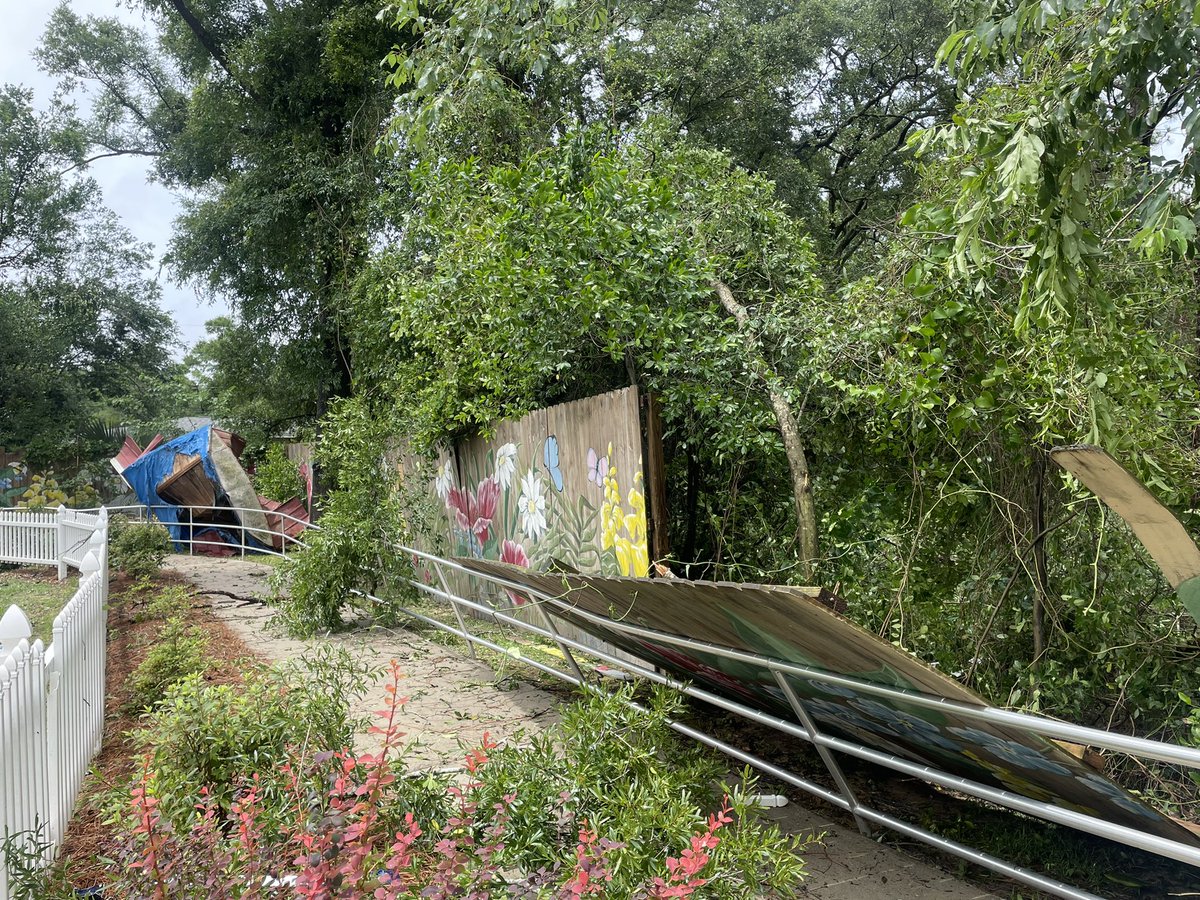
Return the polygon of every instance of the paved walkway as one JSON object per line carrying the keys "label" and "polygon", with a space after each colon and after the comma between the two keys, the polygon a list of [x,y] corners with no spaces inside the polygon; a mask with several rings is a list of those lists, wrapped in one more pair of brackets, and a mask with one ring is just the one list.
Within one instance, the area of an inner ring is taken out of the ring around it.
{"label": "paved walkway", "polygon": [[[535,733],[557,721],[557,696],[512,678],[499,682],[493,669],[457,650],[402,629],[369,629],[304,642],[282,637],[264,626],[272,613],[267,607],[234,598],[254,598],[267,595],[270,567],[252,560],[178,556],[169,557],[168,565],[209,595],[215,610],[253,651],[272,662],[294,658],[319,641],[348,649],[355,657],[381,666],[396,658],[406,676],[400,690],[410,697],[403,716],[411,748],[406,760],[411,770],[457,766],[461,761],[460,742],[477,745],[486,730],[496,739],[508,739],[520,732]],[[824,900],[904,900],[924,898],[943,900],[994,900],[992,896],[898,850],[873,842],[853,830],[828,821],[822,813],[793,802],[766,813],[788,832],[805,835],[825,833],[823,843],[811,845],[805,856],[810,874],[803,895]],[[363,698],[357,712],[370,713],[383,707],[385,694],[381,682]]]}

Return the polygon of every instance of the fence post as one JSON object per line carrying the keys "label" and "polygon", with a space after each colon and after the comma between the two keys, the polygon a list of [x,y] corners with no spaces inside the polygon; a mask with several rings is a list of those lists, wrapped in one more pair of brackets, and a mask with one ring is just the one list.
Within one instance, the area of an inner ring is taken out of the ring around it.
{"label": "fence post", "polygon": [[103,603],[107,605],[108,597],[109,582],[108,561],[108,510],[101,506],[97,518],[97,526],[89,540],[89,546],[96,554],[101,574],[101,594]]}
{"label": "fence post", "polygon": [[0,618],[0,659],[6,657],[17,645],[21,639],[32,640],[32,628],[28,617],[20,606],[14,604],[9,606],[7,610]]}
{"label": "fence post", "polygon": [[67,573],[67,565],[64,555],[67,550],[67,538],[65,521],[67,513],[65,504],[60,503],[56,512],[56,553],[58,570],[57,575],[59,581],[65,580]]}

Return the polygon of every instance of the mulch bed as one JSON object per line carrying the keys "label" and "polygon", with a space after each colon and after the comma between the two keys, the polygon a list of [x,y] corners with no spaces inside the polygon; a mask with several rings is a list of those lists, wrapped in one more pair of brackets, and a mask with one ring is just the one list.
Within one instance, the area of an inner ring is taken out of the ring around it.
{"label": "mulch bed", "polygon": [[[139,715],[126,710],[130,698],[129,677],[144,659],[162,627],[161,620],[144,620],[144,608],[158,591],[130,591],[132,581],[115,573],[110,584],[106,678],[105,725],[102,747],[85,782],[60,855],[62,870],[77,889],[102,885],[110,875],[102,859],[113,856],[108,827],[104,823],[100,804],[104,793],[126,781],[139,764],[138,750],[130,732],[139,725]],[[208,635],[207,654],[210,663],[204,679],[212,684],[239,683],[248,661],[263,662],[213,613],[208,602],[197,597],[189,584],[175,573],[164,572],[155,578],[155,588],[187,587],[189,600],[185,615],[189,623],[202,629]]]}

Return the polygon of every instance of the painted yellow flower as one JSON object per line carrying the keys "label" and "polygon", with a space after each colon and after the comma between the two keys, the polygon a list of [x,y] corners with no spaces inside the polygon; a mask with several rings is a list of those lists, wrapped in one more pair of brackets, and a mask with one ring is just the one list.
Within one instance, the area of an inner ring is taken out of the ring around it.
{"label": "painted yellow flower", "polygon": [[602,510],[601,544],[603,550],[607,550],[613,546],[615,538],[615,529],[611,523],[611,518],[606,510]]}
{"label": "painted yellow flower", "polygon": [[[627,576],[645,577],[649,571],[648,550],[646,545],[647,525],[644,496],[635,486],[626,493],[626,502],[630,509],[625,508],[617,478],[617,471],[614,465],[604,480],[605,498],[600,510],[601,545],[603,550],[612,549],[621,574]],[[639,472],[634,475],[634,485],[640,485],[643,476]]]}

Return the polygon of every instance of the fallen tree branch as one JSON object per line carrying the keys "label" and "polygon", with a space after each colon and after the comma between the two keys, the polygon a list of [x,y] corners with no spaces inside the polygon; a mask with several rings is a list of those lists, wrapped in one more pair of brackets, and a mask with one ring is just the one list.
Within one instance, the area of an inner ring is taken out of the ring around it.
{"label": "fallen tree branch", "polygon": [[261,597],[239,595],[228,591],[212,589],[210,590],[199,590],[195,591],[196,595],[206,595],[223,596],[249,604],[268,605],[266,600]]}

